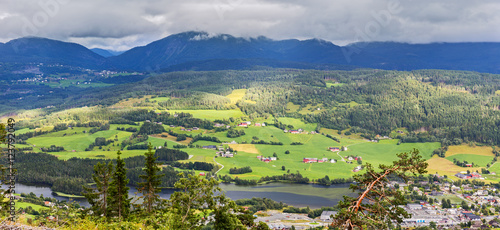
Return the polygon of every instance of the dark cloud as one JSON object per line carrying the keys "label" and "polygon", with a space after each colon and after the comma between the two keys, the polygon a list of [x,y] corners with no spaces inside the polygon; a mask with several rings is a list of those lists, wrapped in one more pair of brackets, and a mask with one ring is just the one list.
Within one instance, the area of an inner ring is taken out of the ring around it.
{"label": "dark cloud", "polygon": [[202,30],[213,34],[224,33],[246,37],[255,37],[262,35],[275,39],[294,38],[302,39],[319,38],[339,44],[345,44],[358,41],[398,41],[416,43],[443,41],[453,42],[466,41],[500,41],[500,3],[496,0],[444,0],[440,1],[422,0],[313,0],[309,1],[297,0],[128,0],[15,0],[0,0],[0,42],[5,42],[13,38],[30,35],[77,42],[86,46],[120,49],[127,49],[134,46],[143,45],[174,33],[192,30]]}

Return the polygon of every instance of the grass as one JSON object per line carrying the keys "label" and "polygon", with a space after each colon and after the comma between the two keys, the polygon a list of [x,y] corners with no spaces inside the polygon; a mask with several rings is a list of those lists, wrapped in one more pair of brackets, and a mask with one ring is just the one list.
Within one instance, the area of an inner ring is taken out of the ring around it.
{"label": "grass", "polygon": [[[240,178],[251,179],[257,179],[263,176],[270,175],[280,175],[286,172],[281,170],[281,166],[285,166],[285,169],[294,172],[298,171],[305,176],[311,179],[315,179],[323,177],[327,175],[331,178],[345,178],[350,177],[354,174],[352,170],[358,164],[348,164],[342,161],[339,155],[327,150],[328,147],[333,146],[339,147],[342,145],[322,135],[301,135],[285,134],[282,136],[277,134],[272,137],[286,144],[282,146],[274,145],[253,145],[264,157],[271,156],[276,153],[279,159],[269,163],[265,163],[257,159],[255,153],[241,152],[233,158],[218,158],[217,161],[226,167],[220,173],[227,174],[230,168],[237,167],[250,166],[254,172],[248,174],[238,175]],[[429,159],[432,151],[441,145],[438,143],[406,143],[397,145],[397,140],[390,140],[377,143],[362,141],[351,144],[346,152],[340,152],[340,156],[353,155],[362,156],[364,162],[369,162],[376,165],[390,163],[397,159],[396,154],[402,152],[406,152],[416,148],[420,150],[425,159]],[[337,159],[338,163],[318,163],[308,164],[302,163],[303,157]],[[302,140],[303,145],[288,145],[294,139],[291,139],[300,136],[308,138]],[[285,154],[286,149],[290,151],[290,154]]]}
{"label": "grass", "polygon": [[[390,132],[389,137],[394,138],[398,137],[399,136],[404,136],[408,135],[409,132],[408,132],[407,128],[403,127],[404,128],[398,128]],[[403,133],[398,133],[401,132]]]}
{"label": "grass", "polygon": [[343,105],[346,106],[346,105],[350,107],[354,107],[360,105],[360,104],[354,101],[352,101],[348,103],[339,103],[339,105]]}
{"label": "grass", "polygon": [[193,115],[193,117],[197,118],[210,120],[225,119],[232,117],[236,118],[246,116],[238,109],[234,109],[230,110],[169,110],[166,112],[173,113],[181,113],[179,112],[189,113]]}
{"label": "grass", "polygon": [[497,90],[495,93],[495,94],[500,95],[500,90]]}
{"label": "grass", "polygon": [[410,151],[414,148],[418,149],[423,159],[429,159],[431,155],[433,150],[440,147],[440,143],[436,142],[428,143],[404,143],[397,145],[398,140],[395,139],[391,140],[381,140],[379,143],[371,142],[355,144],[348,146],[348,150],[341,152],[344,155],[356,155],[361,156],[364,162],[368,162],[375,165],[380,164],[386,164],[398,159],[396,155],[397,153]]}
{"label": "grass", "polygon": [[160,102],[164,102],[170,100],[170,98],[168,97],[158,97],[154,98],[150,98],[151,102],[158,102],[156,103]]}
{"label": "grass", "polygon": [[333,87],[339,87],[344,85],[344,83],[338,83],[326,82],[326,85],[328,88]]}
{"label": "grass", "polygon": [[468,154],[456,154],[445,158],[447,159],[452,162],[453,162],[453,159],[456,159],[460,161],[466,161],[469,163],[473,163],[478,165],[481,167],[486,167],[487,164],[492,162],[494,156],[492,153],[491,156],[478,155]]}
{"label": "grass", "polygon": [[340,139],[340,145],[344,145],[346,146],[358,143],[364,143],[368,142],[368,141],[361,138],[354,134],[347,136],[343,134],[338,134],[338,130],[329,129],[325,128],[321,128],[320,131],[320,133],[329,134],[339,139]]}
{"label": "grass", "polygon": [[165,141],[170,142],[175,145],[175,144],[179,144],[188,145],[192,139],[193,138],[188,137],[183,141],[179,141],[175,140],[178,138],[176,136],[172,136],[167,133],[163,133],[164,135],[168,135],[167,137],[162,137],[161,134],[153,135],[149,136],[152,137],[157,138],[162,140]]}
{"label": "grass", "polygon": [[[321,113],[322,104],[320,104],[313,106],[309,104],[308,105],[300,110],[299,113],[304,115],[309,114],[316,114]],[[317,108],[320,108],[320,110],[317,110]]]}
{"label": "grass", "polygon": [[454,195],[443,195],[441,196],[435,196],[435,198],[439,201],[443,200],[441,199],[447,199],[445,200],[449,199],[452,204],[461,204],[463,200],[463,199],[460,198]]}
{"label": "grass", "polygon": [[226,96],[228,98],[232,101],[229,103],[235,105],[238,101],[243,99],[247,91],[247,89],[235,89],[237,90],[233,90],[232,93]]}
{"label": "grass", "polygon": [[492,172],[494,172],[498,174],[500,174],[500,163],[494,163],[488,170]]}
{"label": "grass", "polygon": [[16,209],[22,208],[25,209],[29,206],[30,206],[35,210],[40,212],[42,210],[47,210],[50,208],[45,206],[30,203],[26,202],[22,202],[16,201],[15,204]]}
{"label": "grass", "polygon": [[451,146],[448,147],[448,151],[446,152],[445,156],[448,157],[459,154],[467,154],[485,156],[494,156],[492,152],[492,147],[488,146],[474,146],[472,147],[468,145],[464,144],[461,145]]}
{"label": "grass", "polygon": [[293,113],[298,111],[300,107],[300,105],[296,105],[291,102],[288,102],[287,104],[286,111],[289,113]]}
{"label": "grass", "polygon": [[284,117],[282,118],[278,118],[279,121],[284,124],[294,126],[294,129],[298,129],[300,128],[306,131],[313,131],[316,129],[317,125],[318,124],[307,123],[307,124],[300,120],[295,118],[288,118]]}
{"label": "grass", "polygon": [[[60,146],[64,147],[66,151],[84,151],[90,144],[94,142],[97,137],[104,137],[107,139],[114,139],[116,136],[118,139],[118,143],[124,140],[133,134],[130,132],[116,130],[117,126],[126,127],[123,125],[111,125],[110,130],[102,131],[97,132],[93,134],[89,134],[88,131],[92,128],[78,127],[74,127],[73,129],[69,129],[57,132],[45,134],[45,135],[34,137],[27,140],[27,142],[31,144],[36,145],[36,148],[44,147],[48,147],[52,145]],[[120,148],[117,146],[112,150],[117,150]],[[83,131],[87,131],[87,133],[83,133]],[[94,150],[98,149],[95,146]]]}

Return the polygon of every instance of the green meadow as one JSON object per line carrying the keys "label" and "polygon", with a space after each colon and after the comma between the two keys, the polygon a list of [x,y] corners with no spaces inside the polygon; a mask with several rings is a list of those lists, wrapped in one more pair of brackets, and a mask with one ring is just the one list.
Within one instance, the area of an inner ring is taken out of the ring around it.
{"label": "green meadow", "polygon": [[452,163],[454,158],[455,159],[456,159],[463,162],[463,161],[467,161],[467,162],[476,164],[482,167],[486,167],[487,164],[492,162],[494,156],[487,156],[468,154],[457,154],[455,155],[454,155],[446,157],[446,159],[450,160]]}
{"label": "green meadow", "polygon": [[[285,133],[280,129],[273,126],[258,127],[252,126],[245,128],[236,126],[235,130],[244,130],[245,135],[233,138],[227,138],[227,132],[215,132],[206,130],[180,131],[180,127],[171,128],[167,125],[163,125],[167,130],[171,129],[175,132],[195,135],[201,133],[207,136],[217,137],[224,142],[237,141],[239,145],[230,145],[239,152],[232,158],[215,158],[215,150],[209,150],[198,148],[185,148],[181,150],[186,152],[193,157],[183,162],[198,161],[213,163],[221,163],[224,167],[219,174],[229,174],[229,168],[250,166],[254,172],[240,175],[238,177],[248,179],[258,179],[263,176],[280,175],[289,172],[299,172],[306,177],[313,179],[321,178],[327,175],[331,178],[349,178],[354,174],[353,169],[357,166],[357,162],[347,163],[342,158],[349,155],[361,156],[364,163],[368,162],[375,165],[380,164],[387,164],[397,159],[396,154],[418,148],[425,159],[429,159],[433,150],[440,147],[440,143],[409,143],[397,144],[399,140],[383,140],[378,143],[370,142],[354,134],[347,136],[342,133],[338,134],[337,130],[321,129],[322,133],[329,134],[338,138],[340,143],[320,134],[297,134]],[[92,128],[76,127],[27,139],[28,145],[35,145],[35,150],[52,145],[63,146],[66,151],[50,153],[66,161],[72,157],[85,158],[108,159],[116,158],[116,153],[121,147],[117,145],[131,136],[131,132],[121,131],[116,128],[140,127],[131,125],[111,125],[109,130],[97,132],[91,135],[87,132]],[[154,147],[163,146],[166,142],[168,148],[180,143],[170,136],[152,135],[147,139]],[[299,119],[291,118],[279,118],[279,122],[309,131],[316,130],[316,124],[307,124]],[[95,147],[90,151],[84,151],[88,146],[93,143],[96,137],[103,137],[117,141],[101,148]],[[303,158],[336,159],[337,163],[313,163],[307,164],[302,162]],[[122,157],[130,157],[144,154],[146,150],[125,150],[122,151]],[[283,145],[250,144],[253,139],[283,143]],[[257,156],[271,157],[276,153],[278,160],[267,163],[258,160]],[[329,151],[328,147],[340,147],[347,146],[348,150],[337,153]],[[195,145],[218,145],[220,144],[206,141],[197,141]],[[270,122],[270,118],[266,120],[256,120],[252,122]],[[222,114],[230,111],[216,111],[221,116],[227,116]],[[484,162],[476,162],[480,165],[491,159],[486,157]],[[294,142],[299,142],[303,145],[290,145]],[[452,157],[462,157],[457,154]],[[284,154],[288,150],[291,154]],[[208,112],[201,109],[199,112]],[[204,113],[204,118],[209,117]],[[281,170],[284,165],[286,170]],[[194,112],[184,110],[183,112]]]}
{"label": "green meadow", "polygon": [[307,124],[302,121],[299,119],[294,118],[290,118],[282,117],[283,118],[278,118],[279,121],[284,124],[288,125],[292,125],[294,128],[295,129],[302,129],[306,131],[313,131],[316,129],[317,125],[318,124],[313,124],[309,123]]}
{"label": "green meadow", "polygon": [[167,110],[167,112],[172,113],[181,113],[179,112],[189,113],[193,115],[193,117],[197,118],[210,120],[225,119],[231,117],[232,117],[236,118],[246,116],[238,109],[233,109],[231,110]]}

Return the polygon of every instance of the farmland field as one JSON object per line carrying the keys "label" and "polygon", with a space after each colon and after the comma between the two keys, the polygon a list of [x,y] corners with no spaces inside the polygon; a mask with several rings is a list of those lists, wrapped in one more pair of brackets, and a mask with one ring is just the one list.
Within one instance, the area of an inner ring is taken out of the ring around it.
{"label": "farmland field", "polygon": [[453,162],[453,159],[456,159],[460,161],[466,161],[469,163],[473,163],[478,165],[481,167],[486,167],[487,164],[492,162],[492,161],[494,157],[491,153],[491,156],[476,155],[470,154],[457,154],[445,158],[452,162]]}
{"label": "farmland field", "polygon": [[284,118],[278,118],[279,121],[284,124],[288,125],[292,125],[294,128],[295,129],[302,129],[305,131],[313,131],[316,129],[317,125],[318,124],[313,124],[309,123],[307,124],[300,120],[295,118],[288,118],[282,117]]}
{"label": "farmland field", "polygon": [[458,154],[469,154],[473,155],[490,156],[494,156],[492,152],[492,147],[488,146],[476,146],[472,147],[468,145],[462,144],[463,145],[450,146],[448,147],[448,151],[446,153],[446,157],[449,157]]}

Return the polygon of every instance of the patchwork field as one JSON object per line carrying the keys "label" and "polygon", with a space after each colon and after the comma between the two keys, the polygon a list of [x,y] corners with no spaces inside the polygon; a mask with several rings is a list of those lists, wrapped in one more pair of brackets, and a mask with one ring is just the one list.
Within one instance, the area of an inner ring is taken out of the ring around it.
{"label": "patchwork field", "polygon": [[494,156],[492,152],[492,147],[488,146],[476,146],[472,147],[468,145],[464,144],[463,145],[453,146],[449,146],[445,156],[448,157],[459,154],[468,154],[472,155],[489,156]]}
{"label": "patchwork field", "polygon": [[[351,164],[345,162],[345,156],[361,156],[363,163],[380,164],[388,164],[397,159],[397,153],[410,151],[414,148],[418,149],[423,157],[429,162],[428,173],[438,173],[444,175],[452,176],[458,172],[469,170],[474,171],[481,171],[481,167],[473,168],[463,168],[453,164],[453,159],[464,161],[473,162],[483,167],[493,159],[492,148],[479,146],[473,147],[468,145],[450,146],[446,154],[446,158],[431,157],[432,151],[441,147],[439,143],[403,143],[398,145],[397,139],[383,140],[377,143],[366,140],[355,134],[345,135],[346,129],[340,135],[337,130],[321,128],[320,132],[339,138],[340,143],[320,134],[297,134],[285,133],[280,129],[273,126],[258,127],[252,126],[246,128],[238,127],[233,129],[245,131],[245,135],[233,138],[227,138],[227,132],[216,132],[208,130],[181,131],[179,127],[172,128],[164,124],[165,130],[172,129],[175,133],[194,134],[200,134],[216,137],[225,142],[235,141],[239,144],[231,144],[230,147],[238,151],[234,158],[214,158],[216,151],[197,148],[186,148],[181,150],[193,156],[184,162],[201,161],[213,163],[218,162],[225,166],[219,174],[229,174],[229,168],[250,166],[254,172],[236,176],[247,179],[258,179],[264,176],[279,175],[289,172],[298,172],[311,179],[318,179],[327,175],[331,178],[347,178],[355,174],[351,171],[358,165],[355,160]],[[28,146],[35,146],[33,151],[40,151],[39,148],[52,145],[63,146],[67,151],[50,153],[66,161],[73,157],[86,158],[109,159],[116,158],[116,151],[120,149],[119,143],[131,136],[131,132],[121,131],[116,128],[141,127],[130,125],[111,125],[109,130],[97,132],[91,135],[87,132],[92,128],[82,127],[76,127],[28,139]],[[243,116],[240,110],[172,110],[168,112],[188,112],[199,118],[214,120],[228,117]],[[148,140],[154,146],[163,146],[166,142],[168,149],[177,144],[187,145],[192,139],[188,138],[184,141],[177,142],[175,137],[165,133],[166,137],[159,134],[150,136]],[[316,130],[316,124],[307,124],[299,119],[291,118],[278,118],[280,122],[308,131]],[[91,151],[84,151],[88,146],[93,143],[96,137],[105,137],[116,141],[100,149],[96,147]],[[320,158],[335,159],[337,163],[315,163],[307,164],[302,162],[303,158]],[[128,150],[124,149],[122,157],[127,157],[143,155],[147,150]],[[278,160],[267,163],[257,160],[257,155],[271,158],[276,153]],[[267,142],[280,142],[284,145],[250,144],[253,140],[263,140]],[[337,153],[329,151],[328,147],[340,147],[345,145],[348,150]],[[244,92],[240,90],[232,93],[230,97],[235,100],[243,97]],[[219,143],[204,141],[198,141],[194,145],[219,145]],[[265,122],[269,124],[275,118],[259,119],[252,122]],[[495,164],[489,170],[500,173],[500,164]],[[488,180],[500,180],[494,176],[489,176]],[[32,131],[28,129],[21,129],[20,133]],[[70,117],[72,114],[61,114],[62,117]],[[299,142],[303,145],[290,145],[294,142]],[[155,98],[161,100],[168,100],[168,98]],[[291,154],[284,154],[287,150]]]}

